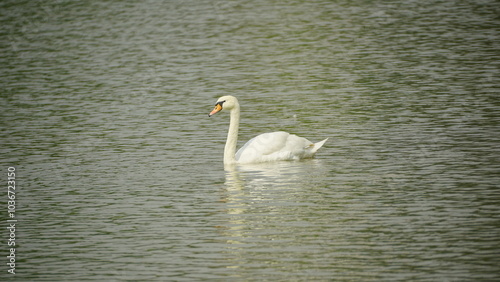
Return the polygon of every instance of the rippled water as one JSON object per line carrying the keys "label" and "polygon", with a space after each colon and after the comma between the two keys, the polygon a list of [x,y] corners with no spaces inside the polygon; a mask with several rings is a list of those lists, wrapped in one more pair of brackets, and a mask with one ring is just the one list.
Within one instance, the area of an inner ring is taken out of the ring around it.
{"label": "rippled water", "polygon": [[[7,243],[0,245],[3,258],[0,277],[33,281],[80,280],[265,280],[294,281],[331,280],[468,281],[500,279],[500,98],[500,9],[495,1],[311,1],[237,1],[145,1],[141,2],[3,1],[0,5],[0,62],[2,169],[15,165],[17,174],[16,277],[6,273]],[[218,97],[227,94],[237,95],[243,108],[239,146],[261,132],[284,130],[317,141],[330,138],[314,160],[242,166],[225,171],[221,161],[228,123],[228,114],[206,117]]]}

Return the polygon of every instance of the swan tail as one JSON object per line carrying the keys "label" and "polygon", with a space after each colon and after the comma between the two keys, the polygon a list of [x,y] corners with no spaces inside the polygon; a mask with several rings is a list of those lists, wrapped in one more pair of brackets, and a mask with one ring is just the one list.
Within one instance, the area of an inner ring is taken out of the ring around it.
{"label": "swan tail", "polygon": [[329,138],[327,138],[319,142],[312,144],[313,146],[311,149],[311,151],[313,154],[317,152],[316,151],[320,149]]}

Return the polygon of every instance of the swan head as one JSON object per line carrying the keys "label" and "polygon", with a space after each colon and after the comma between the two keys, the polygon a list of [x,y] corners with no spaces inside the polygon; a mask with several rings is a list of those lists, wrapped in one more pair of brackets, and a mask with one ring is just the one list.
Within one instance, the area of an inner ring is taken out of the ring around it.
{"label": "swan head", "polygon": [[239,108],[239,104],[237,99],[233,96],[227,95],[228,96],[223,96],[218,99],[213,110],[209,113],[209,117],[210,117],[215,114],[222,110],[226,110],[230,111],[236,108]]}

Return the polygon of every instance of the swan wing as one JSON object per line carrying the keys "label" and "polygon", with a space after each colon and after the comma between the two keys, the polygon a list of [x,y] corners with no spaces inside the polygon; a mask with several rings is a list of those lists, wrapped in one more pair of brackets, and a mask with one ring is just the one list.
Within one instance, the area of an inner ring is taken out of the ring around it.
{"label": "swan wing", "polygon": [[301,137],[281,131],[277,132],[265,133],[257,136],[248,141],[236,154],[236,161],[239,163],[264,162],[268,161],[289,160],[295,160],[312,157],[317,150],[322,146],[327,139],[324,140],[315,144],[305,138]]}

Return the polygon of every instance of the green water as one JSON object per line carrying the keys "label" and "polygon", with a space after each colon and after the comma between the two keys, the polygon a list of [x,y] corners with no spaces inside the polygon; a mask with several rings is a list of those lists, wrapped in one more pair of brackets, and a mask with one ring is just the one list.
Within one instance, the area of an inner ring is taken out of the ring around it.
{"label": "green water", "polygon": [[[147,1],[143,2],[3,1],[0,5],[0,82],[1,162],[5,182],[8,166],[16,167],[16,276],[7,273],[8,232],[2,234],[0,278],[6,281],[130,280],[171,281],[216,280],[247,281],[490,281],[499,279],[500,223],[500,99],[499,8],[495,1],[237,1]],[[229,117],[223,113],[208,119],[217,97],[229,94],[239,97],[242,109],[239,146],[259,133],[283,130],[317,141],[330,138],[313,160],[244,166],[226,172],[221,162]],[[7,203],[5,198],[3,226],[7,226]]]}

